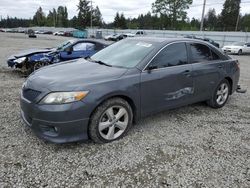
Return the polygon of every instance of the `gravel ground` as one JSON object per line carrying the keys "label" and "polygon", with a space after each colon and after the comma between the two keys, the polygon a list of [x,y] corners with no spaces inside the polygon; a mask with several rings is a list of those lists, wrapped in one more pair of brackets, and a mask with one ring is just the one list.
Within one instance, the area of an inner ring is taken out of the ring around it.
{"label": "gravel ground", "polygon": [[[5,59],[10,55],[22,49],[54,46],[67,39],[62,37],[48,36],[40,36],[36,39],[29,39],[23,34],[0,33],[0,138],[0,187],[119,187],[198,187],[250,187],[250,94],[234,94],[223,109],[214,110],[201,103],[161,113],[142,120],[132,128],[128,135],[121,140],[109,144],[99,145],[90,143],[77,143],[60,145],[50,144],[38,139],[30,130],[25,127],[19,115],[19,94],[21,86],[24,80],[21,73],[7,68]],[[237,57],[241,64],[241,84],[250,89],[250,55]]]}

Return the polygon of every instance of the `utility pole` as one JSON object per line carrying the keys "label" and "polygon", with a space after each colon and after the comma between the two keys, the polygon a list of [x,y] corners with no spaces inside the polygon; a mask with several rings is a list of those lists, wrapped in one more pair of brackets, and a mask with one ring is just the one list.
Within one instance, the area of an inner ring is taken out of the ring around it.
{"label": "utility pole", "polygon": [[203,31],[204,22],[204,18],[206,5],[206,0],[204,0],[203,9],[202,13],[202,17],[201,22],[200,31]]}
{"label": "utility pole", "polygon": [[56,13],[55,15],[53,11],[53,13],[54,17],[53,15],[54,19],[54,27],[56,27]]}
{"label": "utility pole", "polygon": [[93,27],[92,29],[93,25],[93,17],[92,19],[93,9],[92,4],[93,4],[92,0],[91,1],[91,26],[90,24],[92,35],[93,33]]}
{"label": "utility pole", "polygon": [[237,19],[235,30],[236,31],[238,31],[238,27],[240,18],[240,10],[239,8],[239,13]]}

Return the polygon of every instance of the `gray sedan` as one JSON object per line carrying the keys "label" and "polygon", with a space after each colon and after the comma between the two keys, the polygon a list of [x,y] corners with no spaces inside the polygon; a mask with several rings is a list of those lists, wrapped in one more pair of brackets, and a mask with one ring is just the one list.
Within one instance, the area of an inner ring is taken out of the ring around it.
{"label": "gray sedan", "polygon": [[220,108],[225,105],[230,95],[236,91],[240,74],[238,61],[230,58],[208,43],[199,40],[189,39],[135,38],[129,38],[112,45],[97,53],[88,59],[80,59],[73,63],[68,62],[43,68],[32,74],[23,85],[21,96],[21,112],[23,120],[34,132],[40,138],[57,143],[74,142],[91,138],[94,142],[101,143],[111,142],[124,136],[133,123],[146,116],[162,111],[201,101],[206,101],[208,105],[214,108]]}

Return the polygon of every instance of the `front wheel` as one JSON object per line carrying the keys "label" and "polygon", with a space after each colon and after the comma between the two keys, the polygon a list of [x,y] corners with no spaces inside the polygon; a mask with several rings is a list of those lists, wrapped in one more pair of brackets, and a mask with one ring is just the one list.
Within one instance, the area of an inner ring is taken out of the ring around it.
{"label": "front wheel", "polygon": [[224,80],[219,84],[214,93],[212,98],[208,101],[207,102],[210,107],[215,108],[220,108],[224,106],[227,102],[230,94],[230,89],[231,87],[228,81],[226,79]]}
{"label": "front wheel", "polygon": [[36,62],[33,67],[33,71],[35,71],[45,66],[49,65],[49,63],[47,62]]}
{"label": "front wheel", "polygon": [[242,55],[242,53],[243,53],[241,49],[238,51],[238,55]]}
{"label": "front wheel", "polygon": [[111,142],[120,138],[124,136],[131,126],[132,126],[133,114],[132,110],[129,104],[124,100],[120,98],[114,98],[105,102],[97,108],[93,115],[92,114],[91,121],[89,127],[89,135],[92,140],[97,143],[104,143]]}

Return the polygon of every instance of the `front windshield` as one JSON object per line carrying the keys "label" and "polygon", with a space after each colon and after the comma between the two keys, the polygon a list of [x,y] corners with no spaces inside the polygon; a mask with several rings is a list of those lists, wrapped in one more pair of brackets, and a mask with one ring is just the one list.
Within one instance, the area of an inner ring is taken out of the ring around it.
{"label": "front windshield", "polygon": [[62,51],[66,49],[68,47],[74,42],[70,40],[71,41],[66,41],[58,46],[57,49],[58,51]]}
{"label": "front windshield", "polygon": [[139,62],[145,58],[148,53],[152,51],[155,47],[155,45],[151,43],[141,41],[137,40],[125,39],[110,46],[102,50],[91,57],[92,60],[104,62],[106,64],[114,66],[129,68],[135,67]]}
{"label": "front windshield", "polygon": [[236,42],[232,43],[232,46],[244,46],[245,43],[243,42]]}

